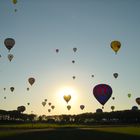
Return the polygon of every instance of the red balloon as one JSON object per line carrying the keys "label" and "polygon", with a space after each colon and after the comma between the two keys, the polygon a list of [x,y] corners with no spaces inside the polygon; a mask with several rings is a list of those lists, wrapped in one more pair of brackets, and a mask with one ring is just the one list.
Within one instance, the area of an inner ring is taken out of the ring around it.
{"label": "red balloon", "polygon": [[100,104],[104,105],[109,99],[111,97],[112,93],[112,89],[109,85],[105,84],[99,84],[95,86],[93,90],[93,94]]}

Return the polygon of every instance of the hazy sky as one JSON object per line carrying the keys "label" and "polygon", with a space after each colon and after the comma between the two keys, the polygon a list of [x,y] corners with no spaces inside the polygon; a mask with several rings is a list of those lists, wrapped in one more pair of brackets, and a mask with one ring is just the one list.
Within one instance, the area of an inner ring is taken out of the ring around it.
{"label": "hazy sky", "polygon": [[[15,109],[20,105],[26,105],[26,114],[32,111],[37,114],[44,114],[48,115],[48,104],[44,108],[41,103],[44,99],[48,99],[47,103],[50,102],[56,107],[50,114],[60,114],[64,113],[69,114],[76,114],[86,112],[95,112],[97,108],[101,108],[102,106],[94,97],[92,92],[95,85],[102,83],[108,84],[112,87],[115,100],[110,99],[105,105],[104,111],[111,111],[110,106],[114,105],[116,110],[131,109],[132,105],[136,105],[135,98],[140,96],[140,75],[139,77],[140,69],[140,4],[140,0],[18,0],[18,2],[15,6],[10,0],[0,0],[0,53],[2,57],[0,59],[0,109],[11,110]],[[4,45],[4,40],[9,37],[14,38],[16,43],[10,53],[14,55],[12,62],[9,62],[7,57],[8,51]],[[110,47],[110,43],[114,40],[119,40],[121,43],[121,48],[116,56]],[[66,107],[67,105],[63,98],[63,94],[71,94],[72,98],[68,104],[72,106],[69,112]],[[37,80],[32,87],[28,84],[28,77],[33,77]],[[120,74],[116,80],[113,76],[114,71]],[[82,112],[79,107],[81,104],[85,104],[85,108]],[[11,93],[9,87],[15,86],[15,91]],[[73,52],[73,47],[77,47],[77,53]],[[128,93],[132,94],[131,98],[126,97]],[[58,47],[59,53],[54,52]],[[76,76],[75,80],[72,79],[72,75]],[[70,61],[75,60],[75,65]],[[93,73],[94,78],[90,77]],[[25,90],[29,87],[30,91]],[[17,8],[17,12],[13,11]],[[6,91],[2,90],[6,87]],[[30,106],[27,105],[29,101]]]}

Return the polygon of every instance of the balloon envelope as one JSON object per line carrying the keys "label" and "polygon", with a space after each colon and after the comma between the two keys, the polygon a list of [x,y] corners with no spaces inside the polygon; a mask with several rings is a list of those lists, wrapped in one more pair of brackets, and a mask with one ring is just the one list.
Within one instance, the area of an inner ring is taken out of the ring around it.
{"label": "balloon envelope", "polygon": [[128,95],[129,99],[131,96],[130,92]]}
{"label": "balloon envelope", "polygon": [[6,47],[9,51],[12,49],[15,44],[15,40],[11,38],[6,38],[4,42],[4,43]]}
{"label": "balloon envelope", "polygon": [[139,106],[140,104],[140,97],[136,98],[136,102]]}
{"label": "balloon envelope", "polygon": [[116,106],[111,106],[112,111],[114,111],[115,107]]}
{"label": "balloon envelope", "polygon": [[86,107],[84,105],[80,105],[81,110],[82,110]]}
{"label": "balloon envelope", "polygon": [[28,81],[32,87],[33,83],[34,85],[35,79],[36,78],[31,77],[28,79]]}
{"label": "balloon envelope", "polygon": [[70,110],[71,108],[70,104],[69,106],[68,104],[67,109]]}
{"label": "balloon envelope", "polygon": [[14,90],[14,87],[10,87],[11,92],[15,91]]}
{"label": "balloon envelope", "polygon": [[121,47],[121,43],[120,42],[115,40],[116,41],[112,41],[110,45],[114,52],[117,54],[117,53]]}
{"label": "balloon envelope", "polygon": [[51,109],[48,109],[48,112],[51,112]]}
{"label": "balloon envelope", "polygon": [[112,94],[112,89],[109,85],[105,84],[100,84],[96,85],[93,89],[93,93],[94,97],[98,100],[99,103],[103,105],[108,101]]}
{"label": "balloon envelope", "polygon": [[115,79],[116,78],[118,77],[118,73],[114,73],[113,75]]}
{"label": "balloon envelope", "polygon": [[56,49],[56,53],[60,52],[59,51],[59,49]]}
{"label": "balloon envelope", "polygon": [[56,106],[51,106],[52,109],[56,108],[54,107]]}
{"label": "balloon envelope", "polygon": [[51,103],[49,101],[48,105],[51,106]]}
{"label": "balloon envelope", "polygon": [[13,4],[16,4],[17,2],[17,0],[12,0]]}
{"label": "balloon envelope", "polygon": [[66,102],[68,103],[70,101],[71,97],[71,95],[64,95],[63,97]]}
{"label": "balloon envelope", "polygon": [[42,102],[42,105],[45,106],[46,104],[46,102]]}
{"label": "balloon envelope", "polygon": [[73,51],[76,52],[77,50],[77,48],[73,48]]}
{"label": "balloon envelope", "polygon": [[11,62],[14,57],[14,55],[12,54],[8,54],[8,58],[10,62]]}

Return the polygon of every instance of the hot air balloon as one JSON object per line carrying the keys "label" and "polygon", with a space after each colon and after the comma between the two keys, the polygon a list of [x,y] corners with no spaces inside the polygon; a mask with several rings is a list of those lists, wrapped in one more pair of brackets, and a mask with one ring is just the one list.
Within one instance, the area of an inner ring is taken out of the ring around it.
{"label": "hot air balloon", "polygon": [[59,49],[56,49],[56,53],[60,52],[59,51]]}
{"label": "hot air balloon", "polygon": [[70,110],[71,108],[70,104],[69,106],[68,104],[67,109]]}
{"label": "hot air balloon", "polygon": [[17,0],[12,0],[13,4],[16,4],[17,2]]}
{"label": "hot air balloon", "polygon": [[3,98],[6,99],[6,97]]}
{"label": "hot air balloon", "polygon": [[116,41],[112,41],[110,45],[113,50],[115,53],[116,55],[117,53],[121,47],[121,43],[120,42],[115,40]]}
{"label": "hot air balloon", "polygon": [[9,51],[12,49],[15,44],[15,40],[12,38],[6,38],[4,42],[4,43],[6,47]]}
{"label": "hot air balloon", "polygon": [[112,89],[109,85],[105,84],[100,84],[96,85],[93,89],[93,93],[94,97],[98,100],[99,103],[103,105],[108,101],[112,94]]}
{"label": "hot air balloon", "polygon": [[96,113],[102,113],[103,112],[102,109],[98,108],[100,109],[96,109]]}
{"label": "hot air balloon", "polygon": [[80,105],[80,109],[82,110],[86,107],[84,105]]}
{"label": "hot air balloon", "polygon": [[45,102],[47,102],[47,99],[44,99]]}
{"label": "hot air balloon", "polygon": [[77,50],[77,48],[73,48],[73,51],[76,52]]}
{"label": "hot air balloon", "polygon": [[5,92],[6,89],[7,88],[3,88]]}
{"label": "hot air balloon", "polygon": [[36,78],[31,77],[28,79],[28,81],[32,87],[33,83],[34,85],[35,79]]}
{"label": "hot air balloon", "polygon": [[[12,2],[15,6],[17,4],[17,0],[12,0]],[[13,10],[16,12],[17,12],[17,9]]]}
{"label": "hot air balloon", "polygon": [[51,109],[48,109],[48,112],[51,112]]}
{"label": "hot air balloon", "polygon": [[30,105],[30,103],[27,103],[27,105]]}
{"label": "hot air balloon", "polygon": [[111,106],[111,110],[114,111],[115,107],[116,106]]}
{"label": "hot air balloon", "polygon": [[138,107],[137,106],[133,106],[131,110],[133,111],[137,111],[138,109]]}
{"label": "hot air balloon", "polygon": [[15,88],[14,87],[10,87],[11,92],[13,92]]}
{"label": "hot air balloon", "polygon": [[72,63],[75,63],[75,60],[72,60]]}
{"label": "hot air balloon", "polygon": [[71,77],[73,78],[73,80],[77,77],[75,76]]}
{"label": "hot air balloon", "polygon": [[12,54],[8,54],[8,58],[10,62],[11,62],[11,61],[14,57],[14,55]]}
{"label": "hot air balloon", "polygon": [[51,106],[51,103],[49,101],[48,105]]}
{"label": "hot air balloon", "polygon": [[28,86],[27,91],[29,91],[29,87]]}
{"label": "hot air balloon", "polygon": [[113,100],[115,100],[115,97],[112,97]]}
{"label": "hot air balloon", "polygon": [[56,107],[52,105],[51,108],[54,109]]}
{"label": "hot air balloon", "polygon": [[118,77],[118,73],[114,73],[113,75],[115,79],[116,78]]}
{"label": "hot air balloon", "polygon": [[129,99],[131,96],[130,92],[128,95]]}
{"label": "hot air balloon", "polygon": [[46,102],[42,102],[43,108],[46,104]]}
{"label": "hot air balloon", "polygon": [[94,76],[95,75],[91,75],[92,79]]}
{"label": "hot air balloon", "polygon": [[70,101],[71,97],[71,95],[64,95],[63,97],[66,102],[68,103]]}
{"label": "hot air balloon", "polygon": [[139,106],[140,104],[140,97],[136,98],[136,102]]}

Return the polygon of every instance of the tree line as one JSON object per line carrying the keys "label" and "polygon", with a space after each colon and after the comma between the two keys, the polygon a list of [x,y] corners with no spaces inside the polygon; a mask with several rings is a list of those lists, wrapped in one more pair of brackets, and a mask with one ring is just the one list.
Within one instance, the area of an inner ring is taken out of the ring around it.
{"label": "tree line", "polygon": [[124,110],[120,111],[104,112],[86,113],[75,115],[54,115],[50,116],[44,115],[37,116],[36,114],[27,114],[22,112],[18,110],[14,110],[8,111],[4,110],[0,110],[0,123],[9,123],[9,122],[23,123],[38,122],[45,123],[49,123],[68,124],[86,124],[90,125],[95,124],[140,124],[140,110]]}

